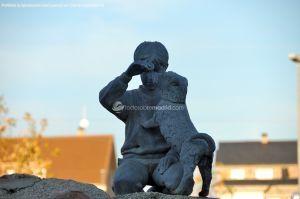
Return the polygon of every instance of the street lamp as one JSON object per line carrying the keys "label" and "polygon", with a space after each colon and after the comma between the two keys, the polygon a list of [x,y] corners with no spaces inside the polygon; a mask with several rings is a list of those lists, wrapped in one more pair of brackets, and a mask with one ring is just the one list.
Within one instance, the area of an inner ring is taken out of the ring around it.
{"label": "street lamp", "polygon": [[297,139],[298,137],[297,144],[297,150],[298,168],[298,193],[300,193],[300,56],[299,54],[291,53],[288,56],[289,59],[295,63],[296,63],[297,67]]}

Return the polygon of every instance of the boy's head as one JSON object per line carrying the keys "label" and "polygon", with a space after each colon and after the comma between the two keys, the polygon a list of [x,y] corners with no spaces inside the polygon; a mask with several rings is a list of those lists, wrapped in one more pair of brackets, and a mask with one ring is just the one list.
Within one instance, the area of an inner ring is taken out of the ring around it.
{"label": "boy's head", "polygon": [[136,49],[134,53],[134,61],[141,60],[146,60],[153,63],[154,65],[159,66],[163,68],[166,70],[168,66],[168,61],[169,57],[168,52],[164,45],[161,43],[156,41],[152,42],[148,41],[144,41],[146,42],[141,43]]}
{"label": "boy's head", "polygon": [[141,43],[136,49],[134,53],[134,61],[138,61],[138,60],[142,61],[147,62],[153,65],[153,70],[148,71],[141,74],[141,79],[143,84],[147,89],[154,90],[158,85],[160,81],[160,77],[166,70],[168,66],[168,60],[169,58],[167,50],[164,45],[157,41],[153,42],[146,41],[142,43]]}

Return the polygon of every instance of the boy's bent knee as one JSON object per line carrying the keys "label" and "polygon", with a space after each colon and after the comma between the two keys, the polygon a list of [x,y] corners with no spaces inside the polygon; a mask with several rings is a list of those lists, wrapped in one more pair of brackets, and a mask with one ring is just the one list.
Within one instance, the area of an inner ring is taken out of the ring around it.
{"label": "boy's bent knee", "polygon": [[146,184],[148,180],[148,175],[147,168],[142,164],[135,160],[124,160],[120,165],[115,174],[113,181],[112,189],[116,195],[125,194],[144,191],[143,190],[143,188]]}
{"label": "boy's bent knee", "polygon": [[115,194],[118,195],[131,193],[144,191],[143,190],[143,186],[141,182],[136,181],[136,182],[131,179],[114,178],[113,184],[112,188]]}

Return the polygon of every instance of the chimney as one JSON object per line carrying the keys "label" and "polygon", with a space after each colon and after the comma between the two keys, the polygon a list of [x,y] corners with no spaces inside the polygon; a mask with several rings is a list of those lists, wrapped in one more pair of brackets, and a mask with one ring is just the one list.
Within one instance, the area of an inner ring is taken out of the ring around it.
{"label": "chimney", "polygon": [[268,134],[264,132],[263,134],[262,132],[261,139],[261,144],[268,144],[268,140],[269,142],[268,138]]}

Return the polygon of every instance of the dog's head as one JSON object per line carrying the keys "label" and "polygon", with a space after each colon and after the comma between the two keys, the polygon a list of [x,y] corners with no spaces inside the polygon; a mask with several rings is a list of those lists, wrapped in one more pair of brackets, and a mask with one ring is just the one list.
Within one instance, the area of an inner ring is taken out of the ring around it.
{"label": "dog's head", "polygon": [[162,98],[169,101],[176,103],[185,103],[187,91],[188,82],[186,78],[177,74],[177,73],[170,71],[164,73],[162,81]]}

